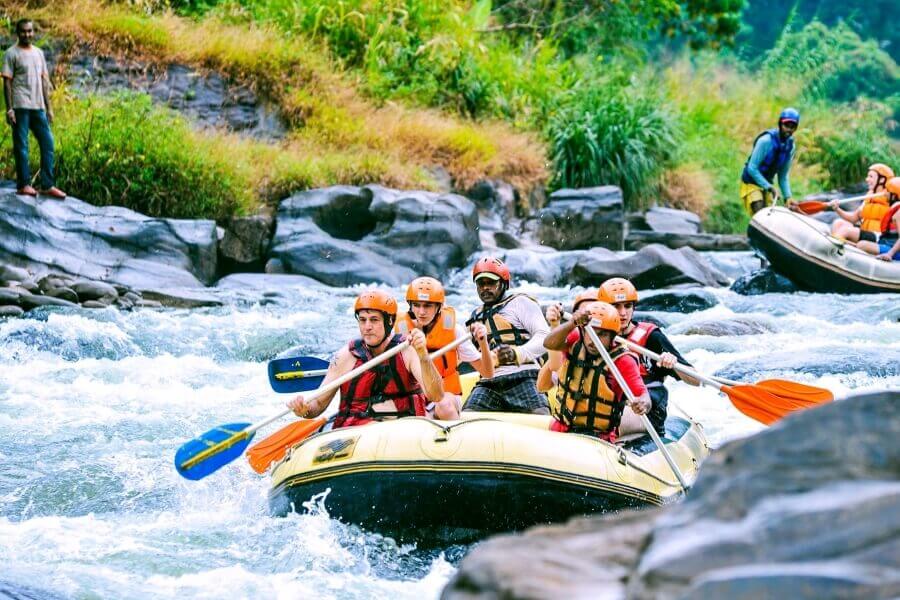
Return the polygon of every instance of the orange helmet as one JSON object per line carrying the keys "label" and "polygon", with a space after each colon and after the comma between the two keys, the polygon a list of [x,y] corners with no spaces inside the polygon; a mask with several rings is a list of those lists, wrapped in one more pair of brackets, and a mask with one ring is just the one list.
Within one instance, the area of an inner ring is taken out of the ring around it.
{"label": "orange helmet", "polygon": [[598,297],[598,292],[590,288],[588,288],[576,296],[573,305],[573,312],[577,311],[580,305],[585,302],[596,302]]}
{"label": "orange helmet", "polygon": [[503,261],[498,258],[490,256],[486,256],[478,260],[474,266],[473,271],[473,280],[477,280],[482,275],[497,280],[501,280],[509,284],[511,278],[509,269]]}
{"label": "orange helmet", "polygon": [[900,197],[900,177],[894,177],[889,179],[885,185],[887,191],[895,196]]}
{"label": "orange helmet", "polygon": [[388,293],[378,289],[370,289],[362,292],[357,298],[354,305],[354,313],[357,314],[362,310],[374,310],[379,311],[390,317],[391,322],[396,317],[397,311],[397,301]]}
{"label": "orange helmet", "polygon": [[638,294],[636,288],[629,280],[622,278],[612,278],[605,281],[600,287],[597,297],[598,300],[611,304],[622,302],[638,302]]}
{"label": "orange helmet", "polygon": [[893,170],[888,166],[882,163],[871,164],[868,170],[876,172],[878,176],[878,181],[875,188],[882,187],[883,189],[887,181],[895,176]]}
{"label": "orange helmet", "polygon": [[621,327],[621,322],[617,311],[611,304],[600,301],[595,301],[586,306],[592,318],[590,324],[593,329],[608,330],[618,334]]}
{"label": "orange helmet", "polygon": [[445,303],[445,292],[443,286],[437,279],[430,277],[419,277],[411,282],[407,288],[406,295],[407,302],[429,302],[439,304]]}

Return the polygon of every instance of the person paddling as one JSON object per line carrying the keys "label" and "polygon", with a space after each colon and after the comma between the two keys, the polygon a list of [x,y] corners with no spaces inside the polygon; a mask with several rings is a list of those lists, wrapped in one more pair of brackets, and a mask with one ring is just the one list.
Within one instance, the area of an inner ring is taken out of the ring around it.
{"label": "person paddling", "polygon": [[[558,373],[559,385],[557,395],[559,401],[550,430],[592,435],[610,442],[616,442],[626,403],[636,415],[644,415],[651,409],[651,401],[641,377],[637,357],[613,341],[620,331],[621,324],[616,308],[604,302],[591,302],[581,306],[569,321],[555,327],[545,339],[544,344],[549,351],[562,352],[563,361]],[[590,339],[579,329],[591,326],[608,351],[636,401],[629,404],[624,393]]]}
{"label": "person paddling", "polygon": [[877,242],[867,241],[860,241],[856,247],[872,254],[876,254],[878,259],[886,261],[900,261],[900,220],[900,177],[894,177],[887,181],[885,188],[889,195],[889,207],[887,213],[885,213],[879,226],[880,236]]}
{"label": "person paddling", "polygon": [[869,197],[865,199],[860,207],[852,211],[846,211],[839,207],[839,200],[834,200],[830,203],[831,207],[840,218],[832,223],[831,234],[835,237],[853,242],[859,241],[877,243],[881,230],[881,221],[890,208],[886,192],[886,184],[888,180],[894,177],[894,171],[888,166],[881,163],[875,163],[869,167],[866,179]]}
{"label": "person paddling", "polygon": [[787,206],[794,211],[796,204],[792,199],[789,177],[790,170],[795,153],[793,134],[799,126],[800,114],[795,108],[786,108],[780,114],[777,128],[766,130],[759,134],[754,141],[752,151],[746,162],[741,174],[740,195],[745,210],[751,216],[763,208],[777,203],[779,196],[775,184],[776,177]]}
{"label": "person paddling", "polygon": [[[340,404],[333,428],[363,425],[374,421],[407,416],[426,416],[426,405],[430,402],[437,403],[443,400],[444,393],[441,377],[428,357],[426,335],[420,329],[412,329],[408,335],[410,346],[386,362],[371,369],[340,387]],[[391,334],[397,315],[397,301],[389,294],[381,290],[366,290],[358,296],[354,305],[354,313],[358,322],[360,336],[341,349],[332,360],[322,383],[323,386],[371,359],[403,342],[406,338],[401,334]],[[286,404],[298,417],[308,418],[318,416],[328,407],[334,397],[333,393],[320,397],[299,395]]]}
{"label": "person paddling", "polygon": [[543,343],[549,329],[539,304],[533,298],[521,293],[508,293],[511,277],[508,267],[498,258],[488,256],[478,260],[473,269],[473,276],[478,294],[483,304],[472,312],[467,324],[475,337],[479,339],[482,328],[486,328],[487,339],[496,368],[494,377],[479,379],[463,410],[499,411],[550,414],[547,397],[537,391],[536,382],[539,366],[537,360],[545,354]]}
{"label": "person paddling", "polygon": [[[538,373],[537,386],[539,391],[546,392],[556,386],[558,381],[557,374],[562,362],[562,353],[555,351],[548,351],[548,358]],[[545,317],[552,331],[563,321],[565,315],[562,303],[553,303],[546,309]],[[570,314],[575,314],[584,303],[596,302],[598,290],[592,288],[588,288],[576,295]]]}
{"label": "person paddling", "polygon": [[[415,329],[421,330],[426,335],[426,345],[429,352],[438,350],[458,339],[469,335],[463,325],[456,320],[456,311],[445,303],[446,294],[441,282],[431,277],[421,277],[412,281],[407,288],[406,297],[409,307],[408,312],[399,316],[395,328],[398,333],[408,334]],[[487,374],[482,362],[483,353],[476,349],[473,343],[468,340],[455,349],[434,360],[435,367],[442,378],[444,393],[443,400],[425,407],[439,419],[446,420],[459,419],[462,389],[458,368],[460,362],[468,362],[483,375]],[[486,330],[483,326],[478,331],[483,341],[482,348],[487,351]],[[489,354],[485,360],[492,360]]]}
{"label": "person paddling", "polygon": [[[597,298],[614,306],[621,320],[621,336],[660,355],[660,359],[656,364],[643,357],[639,358],[641,375],[649,393],[653,405],[648,416],[654,428],[661,436],[665,434],[665,421],[667,416],[668,394],[664,381],[667,376],[672,376],[690,385],[699,386],[700,381],[692,377],[678,373],[673,368],[677,361],[686,366],[692,366],[682,356],[659,327],[651,322],[633,322],[633,316],[638,300],[638,292],[629,280],[622,278],[613,278],[604,282],[600,287]],[[623,429],[623,433],[643,432],[643,427],[639,425],[635,431]]]}

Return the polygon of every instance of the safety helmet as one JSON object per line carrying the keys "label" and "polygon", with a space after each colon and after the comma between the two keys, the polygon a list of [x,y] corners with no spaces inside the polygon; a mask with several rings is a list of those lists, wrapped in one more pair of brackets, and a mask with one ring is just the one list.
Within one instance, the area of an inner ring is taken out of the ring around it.
{"label": "safety helmet", "polygon": [[442,285],[437,279],[430,277],[419,277],[411,282],[407,288],[406,297],[406,302],[427,302],[441,304],[445,303],[445,291]]}
{"label": "safety helmet", "polygon": [[595,301],[586,306],[589,313],[592,318],[590,324],[593,329],[606,330],[618,334],[622,325],[617,311],[611,304],[600,301]]}
{"label": "safety helmet", "polygon": [[879,187],[883,188],[889,179],[894,178],[894,172],[888,165],[881,163],[876,163],[869,166],[869,171],[874,171],[879,176],[875,187],[876,191]]}
{"label": "safety helmet", "polygon": [[900,177],[894,177],[889,179],[885,185],[885,189],[891,194],[899,198],[900,198]]}
{"label": "safety helmet", "polygon": [[573,305],[573,312],[578,310],[580,305],[585,302],[593,302],[597,301],[598,297],[598,292],[592,288],[588,288],[580,293],[576,296]]}
{"label": "safety helmet", "polygon": [[487,277],[496,280],[502,280],[508,285],[510,281],[510,271],[504,262],[498,258],[490,256],[486,256],[478,260],[474,266],[473,271],[473,280],[477,281],[481,277]]}
{"label": "safety helmet", "polygon": [[388,293],[378,289],[364,290],[357,298],[354,305],[354,314],[358,314],[362,310],[373,310],[382,312],[393,321],[397,313],[397,301]]}
{"label": "safety helmet", "polygon": [[597,297],[599,301],[611,304],[622,302],[638,302],[638,294],[636,288],[629,280],[622,278],[611,278],[601,284]]}
{"label": "safety helmet", "polygon": [[781,111],[778,121],[779,125],[785,122],[791,122],[795,123],[799,126],[800,117],[800,113],[794,108],[789,107]]}

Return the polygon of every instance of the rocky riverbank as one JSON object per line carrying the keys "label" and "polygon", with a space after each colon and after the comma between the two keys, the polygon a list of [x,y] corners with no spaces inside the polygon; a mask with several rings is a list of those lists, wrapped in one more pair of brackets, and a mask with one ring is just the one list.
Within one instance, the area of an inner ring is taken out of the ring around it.
{"label": "rocky riverbank", "polygon": [[707,459],[696,483],[683,503],[663,508],[575,520],[561,526],[535,528],[523,534],[497,537],[482,544],[466,557],[441,597],[446,600],[501,598],[720,598],[739,599],[778,598],[894,598],[900,595],[900,448],[895,442],[900,432],[900,392],[863,394],[791,416],[759,434],[727,444]]}

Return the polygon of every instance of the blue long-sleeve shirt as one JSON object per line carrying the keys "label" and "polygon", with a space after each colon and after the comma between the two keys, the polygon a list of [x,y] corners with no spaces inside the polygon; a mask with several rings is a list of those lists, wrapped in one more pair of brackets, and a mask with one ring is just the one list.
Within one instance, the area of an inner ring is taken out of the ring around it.
{"label": "blue long-sleeve shirt", "polygon": [[[769,189],[773,184],[767,181],[759,169],[759,166],[763,161],[769,152],[773,143],[770,135],[764,135],[759,137],[753,149],[747,165],[747,171],[755,182],[763,189]],[[789,174],[796,149],[796,145],[792,150],[791,155],[782,167],[778,172],[778,184],[781,190],[782,197],[786,199],[792,197],[789,181]]]}

